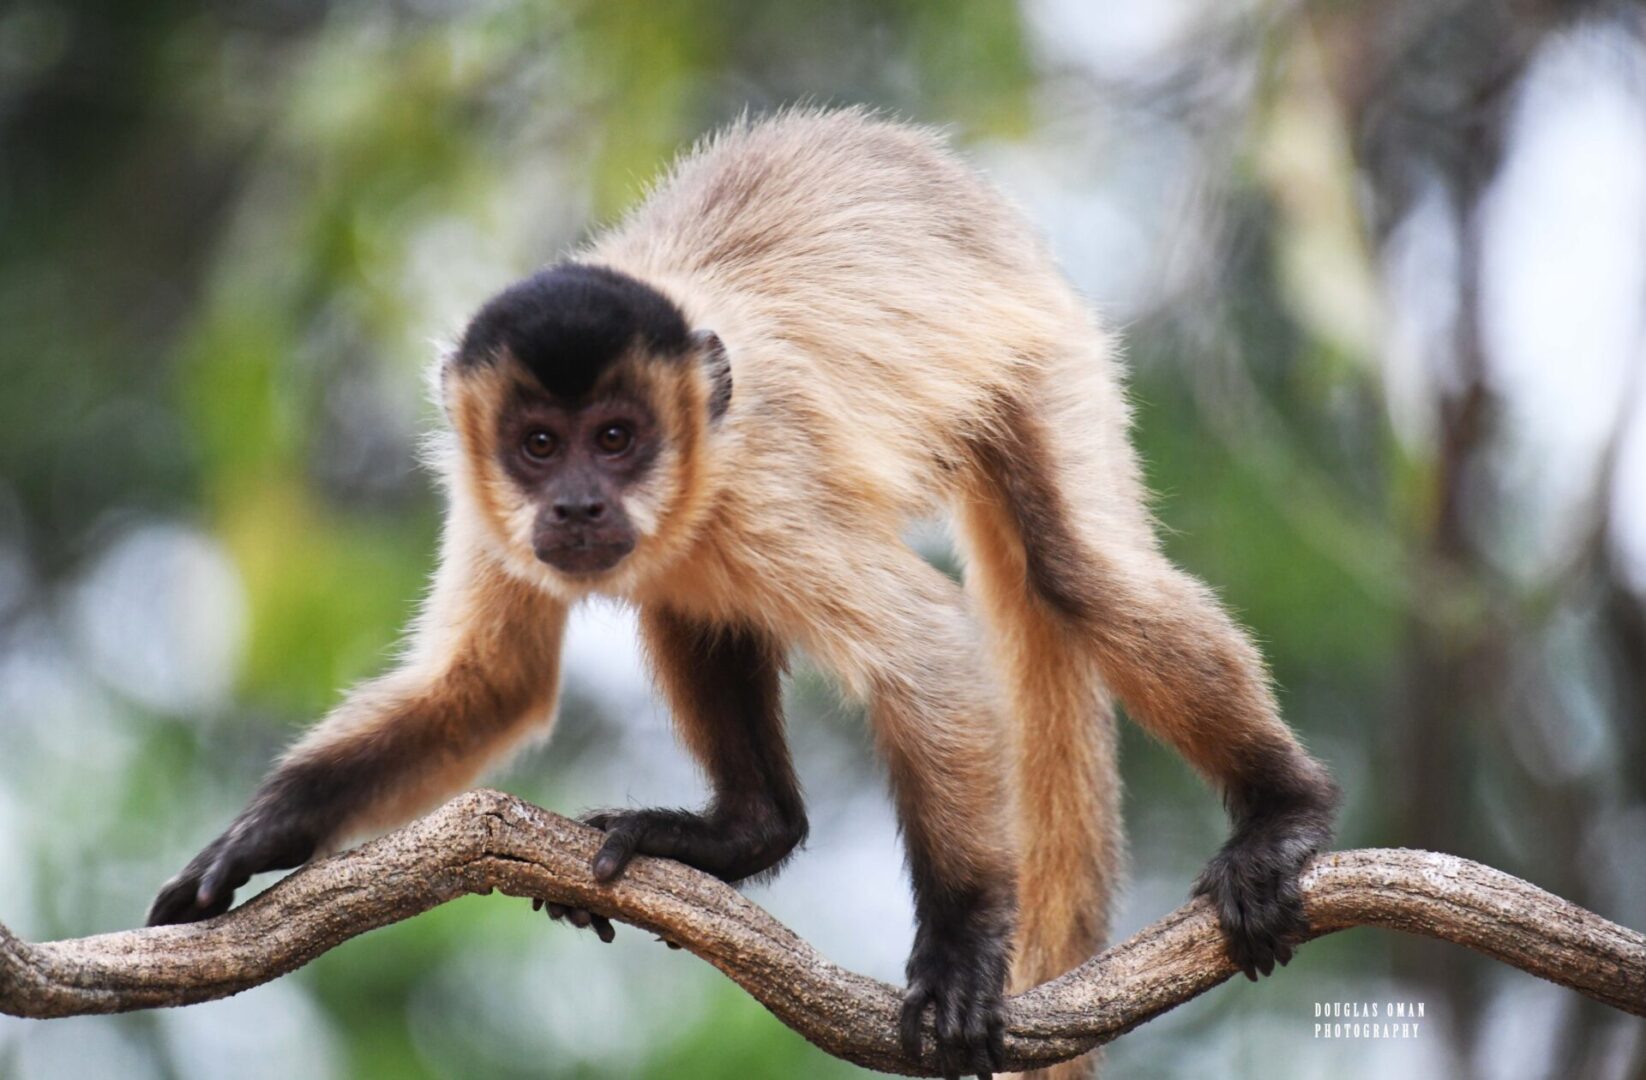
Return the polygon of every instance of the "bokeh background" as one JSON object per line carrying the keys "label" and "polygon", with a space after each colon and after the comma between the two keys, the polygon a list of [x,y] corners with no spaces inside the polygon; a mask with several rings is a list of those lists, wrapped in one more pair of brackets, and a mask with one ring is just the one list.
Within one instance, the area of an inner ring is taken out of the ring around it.
{"label": "bokeh background", "polygon": [[[1487,861],[1633,927],[1646,926],[1646,22],[1638,4],[1468,0],[1094,3],[1089,0],[557,0],[246,0],[8,0],[0,5],[0,919],[33,940],[137,926],[153,890],[233,815],[274,753],[353,681],[381,670],[430,570],[440,505],[415,451],[434,419],[421,374],[475,303],[629,206],[671,154],[720,121],[794,101],[869,102],[941,126],[1033,217],[1080,288],[1126,333],[1139,438],[1173,555],[1214,584],[1266,644],[1290,718],[1347,788],[1341,843],[1430,847]],[[222,1003],[169,1012],[39,1023],[0,1018],[0,1074],[9,1077],[834,1077],[857,1072],[813,1050],[702,963],[627,930],[611,948],[494,896],[466,899],[343,946],[296,975]],[[1359,930],[1314,943],[1277,979],[1229,984],[1121,1039],[1109,1053],[1115,1076],[1646,1077],[1646,1025],[1453,947]],[[807,852],[754,897],[844,965],[897,981],[912,929],[892,820],[859,712],[802,666],[788,697],[815,828]],[[699,800],[702,788],[648,686],[627,614],[595,607],[573,625],[560,728],[496,780],[558,810]],[[1134,868],[1117,929],[1127,933],[1175,907],[1224,832],[1221,808],[1176,758],[1127,729],[1124,764]],[[1416,1041],[1352,1044],[1313,1039],[1314,1002],[1422,1000],[1428,1021]],[[917,541],[949,561],[941,529]]]}

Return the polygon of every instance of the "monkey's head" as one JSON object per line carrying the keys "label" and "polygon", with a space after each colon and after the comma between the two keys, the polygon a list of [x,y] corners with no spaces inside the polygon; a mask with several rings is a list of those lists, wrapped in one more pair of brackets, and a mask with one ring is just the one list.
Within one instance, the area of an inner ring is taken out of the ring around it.
{"label": "monkey's head", "polygon": [[483,519],[516,568],[530,567],[559,589],[587,589],[612,579],[633,563],[698,484],[704,438],[727,410],[731,396],[730,367],[723,347],[713,332],[692,330],[680,309],[657,290],[629,276],[601,267],[565,262],[515,284],[484,304],[442,369],[442,397],[461,441],[464,473]]}

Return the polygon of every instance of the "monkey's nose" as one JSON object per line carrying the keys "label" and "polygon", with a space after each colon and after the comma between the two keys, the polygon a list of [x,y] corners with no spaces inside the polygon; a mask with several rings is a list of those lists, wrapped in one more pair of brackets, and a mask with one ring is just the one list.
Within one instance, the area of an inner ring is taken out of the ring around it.
{"label": "monkey's nose", "polygon": [[556,521],[563,523],[594,523],[602,520],[606,512],[606,505],[603,500],[595,498],[557,500],[551,505]]}

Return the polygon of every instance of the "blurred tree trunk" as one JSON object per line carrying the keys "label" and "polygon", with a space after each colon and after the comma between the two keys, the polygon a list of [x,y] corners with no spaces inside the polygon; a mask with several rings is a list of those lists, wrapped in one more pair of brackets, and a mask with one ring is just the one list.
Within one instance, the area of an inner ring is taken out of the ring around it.
{"label": "blurred tree trunk", "polygon": [[[1385,748],[1395,786],[1386,793],[1401,843],[1526,866],[1540,881],[1584,904],[1594,904],[1595,880],[1586,860],[1585,828],[1598,810],[1594,786],[1525,767],[1511,751],[1511,726],[1536,722],[1529,711],[1550,707],[1554,694],[1529,694],[1510,677],[1516,656],[1536,647],[1548,615],[1527,616],[1533,602],[1494,572],[1481,542],[1505,515],[1489,462],[1499,428],[1490,359],[1483,344],[1481,206],[1504,158],[1507,120],[1530,59],[1549,37],[1598,4],[1404,0],[1388,4],[1316,5],[1312,21],[1331,59],[1327,66],[1370,197],[1370,225],[1380,250],[1429,184],[1442,188],[1456,241],[1455,318],[1450,343],[1434,343],[1437,430],[1428,479],[1430,500],[1411,540],[1412,576],[1422,603],[1408,614],[1408,707],[1395,712]],[[1580,560],[1610,599],[1601,632],[1612,656],[1637,658],[1616,665],[1619,714],[1610,718],[1625,743],[1624,761],[1639,762],[1646,697],[1646,624],[1638,599],[1616,581],[1612,564],[1603,557]],[[1434,989],[1458,1039],[1454,1075],[1476,1074],[1483,1066],[1479,1040],[1488,971],[1404,945],[1396,954],[1401,973]],[[1603,1066],[1602,1030],[1613,1021],[1602,1011],[1581,1008],[1563,1025],[1554,1061],[1562,1076],[1596,1075]],[[1484,818],[1478,776],[1503,768],[1532,829],[1498,828]],[[1524,851],[1502,851],[1502,835],[1525,835]],[[1624,764],[1636,800],[1646,779]],[[1646,1069],[1646,1046],[1636,1045],[1635,1072]]]}

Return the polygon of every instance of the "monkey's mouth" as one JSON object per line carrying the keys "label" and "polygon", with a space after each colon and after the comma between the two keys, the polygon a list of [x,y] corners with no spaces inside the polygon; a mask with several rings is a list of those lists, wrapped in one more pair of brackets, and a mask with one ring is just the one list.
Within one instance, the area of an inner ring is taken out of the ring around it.
{"label": "monkey's mouth", "polygon": [[616,567],[636,547],[633,536],[606,538],[581,535],[569,537],[557,537],[536,543],[534,553],[540,561],[563,573],[576,576],[585,576],[606,572]]}

